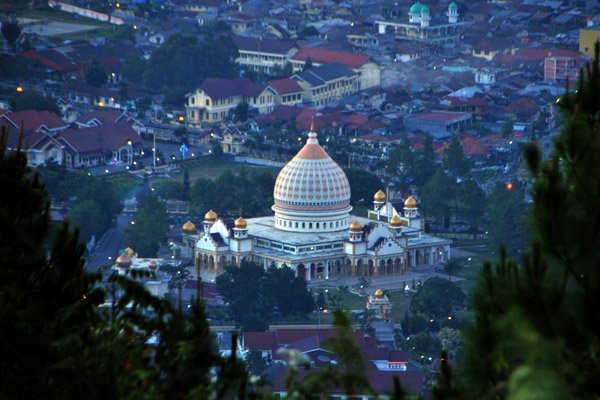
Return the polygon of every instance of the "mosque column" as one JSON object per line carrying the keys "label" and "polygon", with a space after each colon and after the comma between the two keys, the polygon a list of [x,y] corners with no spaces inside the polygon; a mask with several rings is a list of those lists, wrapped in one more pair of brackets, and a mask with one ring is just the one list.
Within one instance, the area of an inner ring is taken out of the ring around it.
{"label": "mosque column", "polygon": [[428,249],[429,255],[429,266],[433,266],[434,262],[434,257],[433,257],[435,249],[432,247]]}
{"label": "mosque column", "polygon": [[329,269],[330,265],[330,263],[329,261],[324,264],[325,272],[325,279],[329,279],[330,267]]}
{"label": "mosque column", "polygon": [[305,271],[305,280],[307,281],[311,281],[311,272],[312,268],[310,264],[309,264]]}

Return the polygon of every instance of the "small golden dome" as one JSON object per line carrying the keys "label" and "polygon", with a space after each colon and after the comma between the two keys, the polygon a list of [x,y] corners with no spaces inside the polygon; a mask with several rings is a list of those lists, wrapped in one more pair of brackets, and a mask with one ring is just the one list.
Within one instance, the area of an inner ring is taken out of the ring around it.
{"label": "small golden dome", "polygon": [[385,202],[386,198],[386,195],[384,191],[380,190],[374,194],[374,201],[377,202]]}
{"label": "small golden dome", "polygon": [[192,222],[188,220],[187,222],[183,224],[182,229],[183,232],[186,233],[194,233],[196,230],[196,226]]}
{"label": "small golden dome", "polygon": [[394,215],[390,220],[390,226],[394,227],[398,227],[402,226],[402,222],[401,218],[398,215]]}
{"label": "small golden dome", "polygon": [[127,254],[123,254],[118,257],[117,257],[116,261],[119,267],[130,267],[132,263],[131,257]]}
{"label": "small golden dome", "polygon": [[384,294],[382,290],[379,287],[375,292],[374,294],[375,298],[383,298]]}
{"label": "small golden dome", "polygon": [[133,257],[135,255],[135,251],[131,247],[127,247],[125,250],[129,256],[129,257]]}
{"label": "small golden dome", "polygon": [[246,229],[247,227],[247,221],[243,218],[240,216],[239,218],[234,221],[234,228],[241,229]]}
{"label": "small golden dome", "polygon": [[417,208],[417,202],[413,196],[411,195],[405,200],[404,205],[405,208]]}
{"label": "small golden dome", "polygon": [[362,226],[359,222],[355,220],[349,226],[350,233],[351,232],[357,233],[362,232]]}
{"label": "small golden dome", "polygon": [[211,209],[205,214],[204,219],[206,221],[210,222],[214,222],[216,221],[218,216],[216,212],[215,212]]}

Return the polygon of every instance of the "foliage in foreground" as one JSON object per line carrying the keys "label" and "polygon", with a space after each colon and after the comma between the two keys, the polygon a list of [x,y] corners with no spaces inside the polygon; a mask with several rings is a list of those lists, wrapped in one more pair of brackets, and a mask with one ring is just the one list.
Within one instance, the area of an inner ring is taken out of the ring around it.
{"label": "foliage in foreground", "polygon": [[[591,399],[600,397],[600,363],[599,359],[600,339],[600,269],[600,163],[597,158],[600,151],[600,69],[597,45],[595,60],[583,72],[576,91],[566,94],[556,101],[565,121],[548,160],[542,161],[540,150],[534,145],[526,146],[525,155],[533,181],[532,191],[533,205],[530,217],[531,245],[520,264],[507,258],[504,250],[496,264],[486,263],[473,294],[474,324],[466,334],[466,358],[463,363],[464,381],[462,394],[454,386],[437,398],[508,399]],[[449,378],[442,381],[447,386]]]}

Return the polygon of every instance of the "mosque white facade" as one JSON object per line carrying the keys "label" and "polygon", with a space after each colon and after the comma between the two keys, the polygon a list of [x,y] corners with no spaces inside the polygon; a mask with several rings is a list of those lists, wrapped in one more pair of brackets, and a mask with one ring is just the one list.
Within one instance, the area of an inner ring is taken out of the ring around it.
{"label": "mosque white facade", "polygon": [[311,128],[307,142],[297,155],[281,169],[275,183],[273,211],[275,215],[246,219],[239,217],[231,228],[212,210],[206,213],[200,229],[188,221],[183,227],[181,255],[193,259],[198,270],[221,274],[227,265],[240,265],[244,259],[267,267],[273,264],[279,267],[289,267],[306,280],[331,279],[340,276],[364,276],[377,277],[402,274],[409,269],[414,270],[425,269],[442,264],[450,257],[450,241],[425,234],[415,199],[411,196],[405,201],[403,210],[398,211],[381,190],[375,194],[373,206],[367,218],[351,215],[350,185],[344,172],[318,143],[317,134]]}

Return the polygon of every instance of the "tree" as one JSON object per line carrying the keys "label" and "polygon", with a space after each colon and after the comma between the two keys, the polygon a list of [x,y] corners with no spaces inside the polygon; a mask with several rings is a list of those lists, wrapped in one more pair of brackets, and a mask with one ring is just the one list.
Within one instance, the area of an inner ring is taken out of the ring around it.
{"label": "tree", "polygon": [[443,270],[448,276],[449,280],[451,280],[451,276],[458,272],[459,271],[463,268],[462,264],[455,258],[451,258],[445,262],[443,266]]}
{"label": "tree", "polygon": [[463,179],[457,186],[457,199],[461,207],[460,211],[463,217],[470,223],[473,233],[477,232],[480,221],[485,212],[487,203],[487,198],[484,191],[480,187],[473,179]]}
{"label": "tree", "polygon": [[76,352],[83,351],[86,333],[93,322],[93,316],[96,306],[103,301],[103,296],[94,286],[100,276],[85,273],[82,257],[84,246],[79,243],[77,230],[72,231],[67,223],[62,224],[55,235],[51,238],[50,200],[38,176],[29,170],[25,153],[18,151],[6,152],[6,131],[4,127],[0,133],[0,184],[4,188],[0,200],[0,217],[3,222],[0,231],[0,296],[2,300],[0,307],[0,317],[4,321],[11,321],[0,328],[0,368],[3,372],[0,377],[0,396],[8,398],[65,398],[68,384],[81,383],[82,371],[74,370],[68,382],[66,370],[74,366],[71,360]]}
{"label": "tree", "polygon": [[18,50],[17,45],[17,40],[21,33],[21,28],[16,20],[5,20],[1,22],[0,34],[1,33],[7,41],[13,53],[17,53]]}
{"label": "tree", "polygon": [[509,256],[518,258],[526,246],[528,241],[528,236],[525,223],[526,213],[528,208],[525,202],[525,188],[521,185],[514,182],[510,188],[505,184],[499,182],[489,198],[485,213],[486,225],[486,240],[489,252],[496,253],[501,245],[505,246]]}
{"label": "tree", "polygon": [[211,147],[210,152],[211,154],[216,157],[222,157],[224,153],[222,147],[217,143],[216,143]]}
{"label": "tree", "polygon": [[443,319],[447,318],[454,310],[462,308],[464,303],[465,295],[459,287],[454,283],[438,277],[434,277],[424,282],[418,289],[411,302],[410,308],[413,312],[417,312]]}
{"label": "tree", "polygon": [[344,170],[348,179],[352,189],[351,196],[351,200],[352,204],[357,204],[371,201],[374,194],[384,186],[384,184],[378,176],[370,172],[357,168],[349,168]]}
{"label": "tree", "polygon": [[167,200],[180,200],[182,196],[183,190],[183,185],[181,182],[171,179],[165,179],[157,182],[154,186],[157,195],[161,198]]}
{"label": "tree", "polygon": [[181,200],[187,201],[189,200],[190,190],[191,189],[190,184],[189,172],[187,168],[185,168],[184,171],[183,175],[183,179],[182,186],[183,184],[181,195]]}
{"label": "tree", "polygon": [[225,272],[217,277],[216,282],[218,290],[228,304],[229,309],[234,320],[240,324],[243,330],[264,330],[273,316],[273,311],[275,307],[275,300],[272,294],[264,290],[266,278],[264,269],[260,266],[254,263],[243,261],[240,267],[234,266],[226,267]]}
{"label": "tree", "polygon": [[416,151],[413,163],[411,166],[411,175],[414,181],[414,184],[419,187],[428,182],[436,171],[435,156],[433,148],[433,138],[428,133],[424,138],[422,142],[423,146],[420,150]]}
{"label": "tree", "polygon": [[444,168],[448,171],[455,176],[461,177],[465,177],[469,172],[472,167],[471,161],[466,157],[464,153],[461,145],[457,137],[454,135],[450,144],[444,153]]}
{"label": "tree", "polygon": [[446,351],[450,359],[456,359],[457,354],[459,353],[462,347],[463,343],[463,339],[461,334],[458,330],[450,328],[443,328],[439,331],[437,336],[441,344],[442,349]]}
{"label": "tree", "polygon": [[313,26],[312,25],[308,25],[302,29],[299,36],[305,38],[311,36],[317,36],[319,35],[319,31]]}
{"label": "tree", "polygon": [[598,265],[600,261],[600,233],[598,229],[600,217],[600,163],[597,156],[600,146],[599,128],[598,124],[600,81],[599,46],[596,45],[594,61],[582,70],[576,91],[568,91],[556,103],[563,117],[564,125],[555,140],[551,154],[544,162],[540,150],[534,143],[526,146],[524,153],[532,179],[532,205],[529,217],[531,243],[520,263],[508,259],[504,250],[496,263],[485,263],[473,296],[474,323],[466,333],[463,392],[470,398],[504,398],[585,399],[598,397],[600,367],[595,356],[600,328],[596,315],[600,310]]}
{"label": "tree", "polygon": [[133,217],[133,224],[129,225],[126,230],[125,242],[131,247],[142,257],[155,257],[159,249],[160,245],[164,240],[168,230],[168,226],[166,208],[165,204],[158,199],[155,195],[148,194],[138,199],[137,210]]}
{"label": "tree", "polygon": [[386,166],[386,171],[395,178],[395,183],[401,191],[407,193],[412,182],[411,169],[414,159],[414,155],[411,150],[410,145],[407,139],[403,139],[399,146],[395,147],[389,156]]}
{"label": "tree", "polygon": [[441,220],[446,224],[450,217],[450,210],[451,202],[454,196],[454,188],[455,184],[453,179],[446,175],[443,169],[439,167],[431,178],[421,189],[420,193],[424,208],[428,215],[435,216],[437,225]]}
{"label": "tree", "polygon": [[141,54],[135,54],[133,53],[126,56],[123,63],[123,74],[126,80],[132,83],[138,84],[143,82],[143,76],[146,65],[146,61]]}
{"label": "tree", "polygon": [[[238,69],[235,63],[238,53],[237,48],[229,36],[217,36],[207,35],[203,41],[199,42],[195,36],[186,36],[178,33],[171,36],[157,49],[151,55],[146,65],[144,73],[144,83],[147,89],[153,92],[162,91],[168,101],[172,104],[182,104],[185,99],[184,95],[196,89],[207,77],[224,78],[233,78],[238,76]],[[201,53],[204,57],[197,57]]]}
{"label": "tree", "polygon": [[503,137],[506,138],[510,137],[513,133],[514,128],[514,124],[512,120],[505,120],[502,124],[501,128],[501,132]]}
{"label": "tree", "polygon": [[234,110],[234,120],[238,122],[244,122],[248,119],[249,115],[249,105],[247,102],[243,101],[238,104],[237,105]]}
{"label": "tree", "polygon": [[310,56],[307,56],[306,60],[305,58],[305,62],[302,69],[303,69],[303,71],[310,69],[313,65],[312,60]]}
{"label": "tree", "polygon": [[104,224],[98,222],[103,220],[102,212],[98,204],[92,200],[83,200],[85,201],[80,201],[70,208],[68,212],[68,218],[71,224],[78,227],[81,233],[80,235],[81,239],[85,242],[89,241],[93,234],[98,240],[105,230],[106,230]]}
{"label": "tree", "polygon": [[96,87],[100,87],[107,83],[108,78],[108,74],[100,62],[94,57],[93,57],[90,63],[86,68],[84,72],[84,77],[86,82],[90,85]]}
{"label": "tree", "polygon": [[[50,98],[46,97],[31,89],[28,89],[15,95],[12,102],[12,109],[15,111],[20,111],[32,109],[40,111],[49,111],[60,115],[60,110],[54,101]],[[28,129],[27,125],[25,128]]]}

